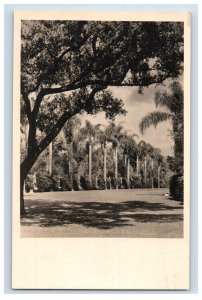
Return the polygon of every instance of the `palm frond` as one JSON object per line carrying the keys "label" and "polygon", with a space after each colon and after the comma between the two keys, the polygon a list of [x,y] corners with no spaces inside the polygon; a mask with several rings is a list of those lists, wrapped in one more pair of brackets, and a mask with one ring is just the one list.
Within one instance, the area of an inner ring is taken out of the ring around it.
{"label": "palm frond", "polygon": [[170,112],[175,114],[178,112],[182,111],[183,107],[183,103],[184,99],[183,94],[183,90],[181,84],[178,82],[174,81],[171,85],[170,83],[169,90],[167,91],[157,91],[155,94],[154,102],[155,102],[156,107],[162,107]]}
{"label": "palm frond", "polygon": [[172,101],[171,97],[170,96],[167,92],[168,91],[157,91],[155,94],[154,102],[155,102],[156,107],[161,107],[166,108],[170,110],[170,104]]}
{"label": "palm frond", "polygon": [[156,127],[159,123],[173,118],[173,115],[169,113],[162,111],[153,111],[155,112],[148,113],[141,121],[139,125],[140,132],[143,134],[144,134],[145,130],[152,126]]}

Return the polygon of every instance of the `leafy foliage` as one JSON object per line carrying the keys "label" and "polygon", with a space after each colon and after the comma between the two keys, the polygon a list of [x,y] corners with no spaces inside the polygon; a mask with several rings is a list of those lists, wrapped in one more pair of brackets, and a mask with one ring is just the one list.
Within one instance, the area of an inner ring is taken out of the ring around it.
{"label": "leafy foliage", "polygon": [[184,192],[183,189],[184,191],[184,183],[183,176],[177,175],[173,175],[170,180],[170,193],[173,198],[177,200],[182,201],[184,200],[183,196]]}
{"label": "leafy foliage", "polygon": [[105,112],[107,118],[113,119],[118,114],[126,113],[121,99],[115,98],[108,88],[112,86],[138,86],[140,93],[145,86],[153,84],[160,84],[167,78],[176,78],[183,71],[183,22],[111,22],[89,21],[67,21],[23,20],[21,26],[21,121],[29,123],[29,132],[27,142],[27,150],[23,155],[21,166],[21,196],[23,192],[23,184],[27,175],[39,156],[57,136],[67,121],[74,116],[81,113],[95,114],[101,111]]}
{"label": "leafy foliage", "polygon": [[141,133],[144,134],[145,130],[153,125],[155,127],[161,122],[168,121],[166,120],[172,119],[172,114],[166,113],[168,112],[160,111],[153,111],[155,112],[148,113],[141,121],[140,125],[139,125]]}
{"label": "leafy foliage", "polygon": [[170,86],[170,90],[168,93],[167,91],[157,92],[154,100],[157,107],[164,108],[164,111],[158,111],[152,112],[145,116],[141,121],[139,125],[140,129],[142,133],[148,128],[152,126],[157,126],[160,122],[165,121],[169,119],[172,123],[172,128],[171,135],[174,140],[174,157],[169,157],[167,158],[169,166],[172,171],[176,173],[171,179],[170,186],[170,190],[171,194],[177,199],[182,199],[183,195],[183,167],[184,161],[183,156],[184,134],[184,125],[183,112],[184,102],[183,91],[181,86],[179,82],[175,81]]}

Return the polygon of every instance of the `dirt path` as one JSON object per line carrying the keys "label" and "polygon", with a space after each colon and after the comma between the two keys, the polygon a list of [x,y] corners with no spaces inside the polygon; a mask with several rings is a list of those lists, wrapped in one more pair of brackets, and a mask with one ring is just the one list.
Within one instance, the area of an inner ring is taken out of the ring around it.
{"label": "dirt path", "polygon": [[118,190],[96,191],[62,192],[41,193],[27,194],[25,197],[25,203],[27,211],[27,215],[21,221],[21,237],[110,237],[165,238],[178,238],[183,237],[183,205],[179,202],[171,200],[163,195],[168,191],[165,189],[154,189],[152,190],[146,189],[144,190]]}

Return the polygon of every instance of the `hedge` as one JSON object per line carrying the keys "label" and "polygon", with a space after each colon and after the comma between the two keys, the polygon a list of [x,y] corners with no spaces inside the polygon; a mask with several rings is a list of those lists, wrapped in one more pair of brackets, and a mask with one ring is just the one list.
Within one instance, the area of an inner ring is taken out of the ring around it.
{"label": "hedge", "polygon": [[176,200],[181,201],[185,200],[183,198],[184,182],[184,179],[182,175],[176,174],[177,175],[173,175],[170,180],[170,195]]}

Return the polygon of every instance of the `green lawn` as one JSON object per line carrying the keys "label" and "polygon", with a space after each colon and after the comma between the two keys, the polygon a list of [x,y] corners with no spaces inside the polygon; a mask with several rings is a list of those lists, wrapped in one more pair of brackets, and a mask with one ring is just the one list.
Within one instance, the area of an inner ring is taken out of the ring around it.
{"label": "green lawn", "polygon": [[119,237],[160,238],[178,238],[183,237],[183,205],[179,202],[170,199],[163,195],[168,191],[165,189],[144,189],[140,190],[120,190],[64,192],[37,193],[25,195],[25,202],[27,214],[21,221],[21,237]]}

